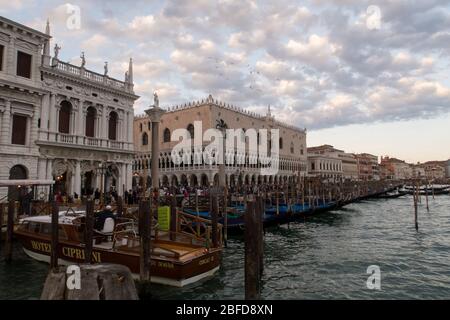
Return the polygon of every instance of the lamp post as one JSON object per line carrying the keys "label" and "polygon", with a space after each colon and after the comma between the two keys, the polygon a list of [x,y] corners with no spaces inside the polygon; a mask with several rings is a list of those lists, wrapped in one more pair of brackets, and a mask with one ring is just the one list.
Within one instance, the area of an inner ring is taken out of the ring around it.
{"label": "lamp post", "polygon": [[100,173],[101,179],[101,186],[100,190],[101,194],[101,200],[100,198],[101,204],[104,204],[105,202],[106,188],[106,179],[110,170],[109,166],[107,161],[103,162],[100,162],[97,169],[97,172]]}

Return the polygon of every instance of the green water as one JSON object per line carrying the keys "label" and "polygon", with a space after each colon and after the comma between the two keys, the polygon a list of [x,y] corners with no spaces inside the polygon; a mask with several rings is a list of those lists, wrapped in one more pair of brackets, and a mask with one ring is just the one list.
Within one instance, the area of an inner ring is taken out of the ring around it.
{"label": "green water", "polygon": [[[426,211],[424,202],[419,207],[419,233],[414,228],[412,197],[384,200],[371,200],[349,205],[344,209],[322,214],[300,223],[293,223],[268,229],[265,238],[265,269],[263,279],[262,298],[270,299],[450,299],[450,196],[439,196],[430,201],[430,213]],[[160,299],[242,299],[244,295],[243,242],[238,238],[232,238],[225,250],[221,270],[212,279],[180,289],[156,285],[152,285],[152,294]],[[0,260],[0,299],[37,299],[40,294],[48,266],[29,259],[22,253],[20,246],[16,244],[13,263],[7,266]],[[366,272],[369,265],[379,265],[381,272],[381,290],[369,290],[365,284],[369,276]]]}

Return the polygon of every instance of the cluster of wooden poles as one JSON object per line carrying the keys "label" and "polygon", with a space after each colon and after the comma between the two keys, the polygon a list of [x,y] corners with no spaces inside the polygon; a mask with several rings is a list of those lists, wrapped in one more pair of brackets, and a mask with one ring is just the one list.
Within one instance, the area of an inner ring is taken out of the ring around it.
{"label": "cluster of wooden poles", "polygon": [[[417,232],[419,228],[418,217],[418,204],[422,202],[421,201],[420,186],[423,185],[421,180],[417,179],[418,180],[411,180],[409,184],[409,185],[413,186],[413,196],[414,218],[415,228]],[[429,181],[426,181],[425,195],[426,205],[426,209],[428,213],[430,211],[429,206],[429,196],[428,191]],[[434,188],[432,188],[432,190],[431,195],[433,200],[435,199]]]}
{"label": "cluster of wooden poles", "polygon": [[[211,243],[213,247],[222,246],[221,240],[226,245],[227,238],[225,231],[223,239],[219,239],[218,230],[218,221],[221,211],[224,216],[224,230],[226,230],[226,217],[227,205],[231,204],[233,196],[243,197],[243,201],[245,205],[245,295],[246,299],[259,299],[261,291],[261,279],[264,267],[264,240],[263,219],[265,210],[265,206],[268,201],[272,202],[273,195],[278,206],[281,200],[286,204],[295,203],[307,203],[311,207],[318,205],[320,201],[336,201],[349,202],[385,191],[387,184],[382,182],[346,182],[325,184],[316,179],[301,179],[298,183],[287,183],[276,186],[260,186],[256,191],[248,187],[242,187],[233,192],[210,192],[209,197],[212,230],[211,235]],[[140,278],[143,283],[150,283],[151,233],[160,199],[142,198],[139,203],[138,216],[139,233],[141,238],[141,255]],[[85,263],[92,263],[92,257],[94,230],[94,216],[95,206],[93,200],[86,200],[85,235]],[[10,262],[12,255],[12,245],[15,211],[15,201],[10,201],[7,206],[7,225],[5,253],[5,261]],[[58,230],[59,208],[57,203],[50,201],[52,221],[52,241],[51,248],[58,248]],[[177,201],[175,196],[170,196],[164,200],[169,203],[171,216],[170,231],[177,231]],[[417,203],[420,199],[418,184],[414,196],[416,229],[418,229],[417,214]],[[51,258],[50,269],[56,269],[58,259],[56,250],[51,250]],[[120,217],[125,211],[120,198],[117,204],[117,213]],[[0,222],[3,226],[3,218],[6,204],[0,204]],[[175,232],[170,232],[171,239],[175,241]],[[196,194],[195,202],[198,207],[199,201]],[[428,210],[428,195],[426,195],[427,206]],[[222,201],[223,209],[219,208]]]}

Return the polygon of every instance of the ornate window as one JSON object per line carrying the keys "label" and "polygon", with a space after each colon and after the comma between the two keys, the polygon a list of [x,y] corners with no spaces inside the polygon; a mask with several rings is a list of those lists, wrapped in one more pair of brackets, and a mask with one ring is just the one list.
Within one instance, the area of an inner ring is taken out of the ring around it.
{"label": "ornate window", "polygon": [[116,112],[114,111],[112,111],[109,116],[109,128],[108,136],[110,140],[117,140],[117,128],[118,116]]}
{"label": "ornate window", "polygon": [[70,133],[70,119],[72,110],[72,106],[70,102],[66,101],[64,101],[60,103],[58,131],[61,133],[68,134]]}
{"label": "ornate window", "polygon": [[280,136],[279,141],[279,148],[282,149],[283,149],[283,140]]}
{"label": "ornate window", "polygon": [[166,127],[163,133],[163,142],[170,142],[171,137],[171,133],[169,129],[167,128]]}
{"label": "ornate window", "polygon": [[187,129],[190,135],[190,138],[193,139],[194,137],[194,126],[191,124],[190,123],[187,127]]}
{"label": "ornate window", "polygon": [[143,146],[147,146],[148,144],[148,135],[145,131],[142,136],[142,144]]}
{"label": "ornate window", "polygon": [[290,151],[292,153],[294,153],[294,146],[293,142],[291,142]]}
{"label": "ornate window", "polygon": [[17,53],[17,65],[16,74],[19,76],[27,78],[31,79],[31,76],[32,56],[29,54],[19,51]]}
{"label": "ornate window", "polygon": [[12,134],[13,132],[11,142],[12,144],[21,145],[26,145],[27,123],[27,117],[25,116],[15,114],[13,115]]}
{"label": "ornate window", "polygon": [[4,46],[2,45],[0,45],[0,71],[4,70],[3,69],[3,58]]}
{"label": "ornate window", "polygon": [[95,135],[95,125],[97,113],[96,109],[93,107],[89,107],[87,110],[86,118],[86,122],[85,135],[88,137],[94,137]]}

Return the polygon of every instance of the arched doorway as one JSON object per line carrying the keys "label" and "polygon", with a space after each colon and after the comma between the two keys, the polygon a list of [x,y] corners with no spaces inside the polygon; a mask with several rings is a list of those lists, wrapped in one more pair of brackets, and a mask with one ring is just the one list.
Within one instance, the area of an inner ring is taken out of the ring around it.
{"label": "arched doorway", "polygon": [[231,187],[235,187],[236,183],[235,179],[235,175],[233,174],[231,175],[230,176],[230,185]]}
{"label": "arched doorway", "polygon": [[194,174],[193,173],[190,177],[190,185],[191,187],[195,187],[198,186],[198,180],[196,175]]}
{"label": "arched doorway", "polygon": [[209,185],[208,180],[208,178],[206,174],[202,174],[201,179],[201,186],[206,187],[210,186]]}
{"label": "arched doorway", "polygon": [[185,187],[189,185],[188,184],[187,176],[183,174],[182,176],[181,174],[181,177],[180,182],[181,186]]}
{"label": "arched doorway", "polygon": [[213,177],[214,184],[215,186],[219,186],[219,176],[216,172],[216,174],[214,174],[214,179]]}
{"label": "arched doorway", "polygon": [[178,179],[176,175],[173,175],[171,179],[171,186],[177,187],[178,185]]}
{"label": "arched doorway", "polygon": [[[10,169],[9,176],[9,180],[23,180],[28,178],[27,170],[24,166],[20,165],[15,165]],[[24,189],[20,186],[10,186],[8,189],[8,199],[11,200],[19,200],[19,197]]]}

